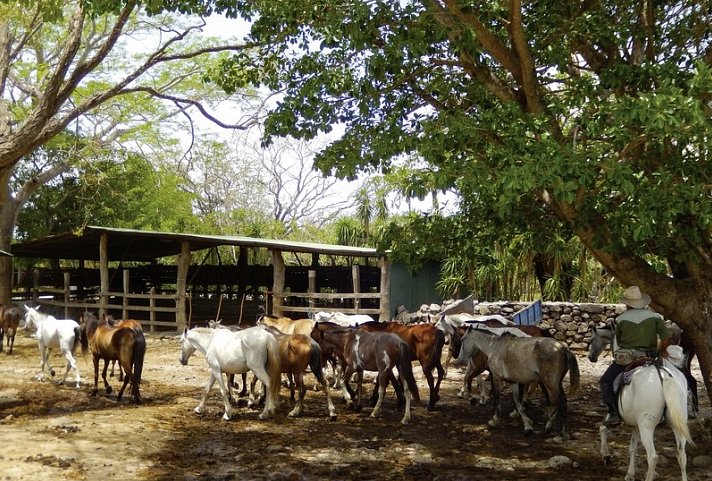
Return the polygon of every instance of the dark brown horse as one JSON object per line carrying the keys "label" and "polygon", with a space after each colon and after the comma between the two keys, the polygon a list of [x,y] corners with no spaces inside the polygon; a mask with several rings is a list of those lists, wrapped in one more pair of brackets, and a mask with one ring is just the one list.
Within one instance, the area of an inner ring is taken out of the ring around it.
{"label": "dark brown horse", "polygon": [[108,361],[116,360],[125,373],[123,384],[118,393],[117,400],[121,400],[126,387],[131,381],[133,398],[136,403],[142,402],[139,389],[146,347],[145,337],[142,331],[137,331],[129,327],[116,327],[109,325],[106,319],[99,320],[92,313],[84,312],[80,317],[80,324],[82,328],[82,344],[83,352],[90,350],[93,356],[94,372],[94,388],[90,395],[95,396],[98,392],[98,382],[99,360],[103,359],[105,363],[102,373],[102,377],[107,395],[111,393],[112,389],[107,380]]}
{"label": "dark brown horse", "polygon": [[[390,332],[396,334],[404,340],[408,345],[412,361],[417,360],[420,364],[429,387],[430,393],[428,409],[432,410],[439,399],[439,389],[444,373],[444,369],[441,363],[442,350],[445,343],[445,337],[443,332],[433,325],[425,323],[421,324],[405,325],[398,322],[383,322],[373,321],[358,325],[358,329],[370,332]],[[437,370],[437,382],[433,376],[433,369]]]}
{"label": "dark brown horse", "polygon": [[6,354],[11,355],[13,349],[16,332],[19,326],[20,320],[22,316],[22,313],[19,308],[13,305],[5,305],[0,308],[0,352],[3,352],[3,336],[7,337],[7,346],[8,350]]}
{"label": "dark brown horse", "polygon": [[[396,334],[385,332],[370,332],[355,328],[335,328],[322,326],[322,329],[315,329],[312,334],[319,338],[322,349],[332,353],[339,359],[343,369],[341,381],[343,394],[348,406],[360,411],[363,371],[377,372],[378,398],[370,417],[378,417],[389,381],[394,385],[398,398],[405,398],[404,416],[400,423],[407,424],[410,420],[410,409],[411,399],[420,402],[417,385],[412,370],[411,357],[407,343]],[[354,391],[350,388],[349,381],[354,372],[357,377],[356,401],[354,403]],[[393,372],[393,367],[398,369],[398,380]]]}

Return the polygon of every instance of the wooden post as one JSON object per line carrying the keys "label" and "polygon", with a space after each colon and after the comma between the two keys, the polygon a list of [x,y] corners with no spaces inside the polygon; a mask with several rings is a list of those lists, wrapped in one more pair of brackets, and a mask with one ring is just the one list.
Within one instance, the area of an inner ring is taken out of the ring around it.
{"label": "wooden post", "polygon": [[151,286],[149,293],[150,293],[149,304],[150,309],[149,314],[149,328],[151,333],[154,333],[156,330],[156,325],[155,323],[157,318],[155,309],[156,305],[156,301],[155,297],[156,293],[156,286]]}
{"label": "wooden post", "polygon": [[285,282],[285,266],[281,251],[277,250],[272,250],[273,278],[272,296],[273,302],[272,314],[278,317],[282,317],[284,312],[282,308]]}
{"label": "wooden post", "polygon": [[381,256],[380,261],[381,278],[380,281],[380,321],[390,321],[390,281],[391,277],[390,272],[390,264],[386,256]]}
{"label": "wooden post", "polygon": [[100,236],[100,244],[99,248],[100,260],[100,297],[99,316],[107,314],[108,307],[109,277],[109,270],[108,263],[109,265],[108,252],[108,234],[104,231]]}
{"label": "wooden post", "polygon": [[[311,270],[311,268],[308,272],[308,293],[313,295],[316,291],[316,270]],[[315,304],[315,299],[310,297],[308,301],[309,308],[313,312],[315,308],[316,302]]]}
{"label": "wooden post", "polygon": [[71,300],[70,297],[70,272],[63,272],[64,294],[64,318],[69,320],[69,304]]}
{"label": "wooden post", "polygon": [[[353,292],[356,294],[360,293],[360,266],[356,264],[352,266],[352,276]],[[359,313],[361,301],[357,297],[354,300],[354,309],[355,315]]]}
{"label": "wooden post", "polygon": [[33,292],[32,296],[33,300],[34,300],[36,304],[39,298],[39,285],[40,273],[39,269],[34,269],[33,272],[33,286],[32,288]]}
{"label": "wooden post", "polygon": [[130,278],[128,269],[123,269],[123,293],[124,295],[122,301],[122,319],[129,319],[128,309],[129,305],[129,300],[128,295],[130,292]]}
{"label": "wooden post", "polygon": [[176,320],[178,331],[181,332],[187,327],[186,304],[186,299],[187,279],[189,268],[191,264],[191,258],[190,243],[184,240],[181,245],[181,253],[178,257],[176,292],[177,299]]}

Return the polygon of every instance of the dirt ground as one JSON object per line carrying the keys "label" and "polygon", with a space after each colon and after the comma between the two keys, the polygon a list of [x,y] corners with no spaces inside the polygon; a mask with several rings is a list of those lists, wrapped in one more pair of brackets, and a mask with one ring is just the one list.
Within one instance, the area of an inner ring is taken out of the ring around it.
{"label": "dirt ground", "polygon": [[[136,406],[128,396],[116,402],[117,381],[113,395],[89,397],[93,376],[90,358],[78,357],[83,383],[82,388],[58,385],[56,380],[40,382],[34,378],[40,367],[36,341],[22,330],[16,339],[14,355],[0,354],[0,480],[9,480],[247,480],[525,480],[530,481],[623,479],[626,470],[629,428],[614,428],[610,437],[614,466],[604,467],[599,456],[598,427],[604,410],[599,404],[597,380],[609,359],[591,364],[582,353],[577,353],[582,376],[582,392],[569,398],[570,440],[565,442],[543,432],[542,396],[537,393],[530,408],[537,430],[533,435],[525,436],[519,419],[507,420],[495,430],[487,426],[490,410],[457,397],[463,372],[452,368],[443,383],[437,411],[428,412],[423,406],[414,410],[411,425],[400,425],[401,414],[394,411],[395,397],[390,391],[381,419],[370,418],[370,405],[358,413],[345,411],[340,392],[334,393],[339,419],[329,422],[323,393],[309,391],[301,418],[288,419],[288,390],[282,389],[282,404],[275,420],[259,421],[257,409],[237,408],[231,421],[222,421],[222,403],[216,386],[210,394],[204,415],[194,413],[207,376],[207,365],[199,353],[185,367],[179,364],[178,338],[171,334],[147,335],[147,350],[141,389],[145,403]],[[696,445],[688,447],[688,472],[691,480],[712,480],[710,468],[693,467],[692,457],[712,454],[712,443],[709,435],[712,416],[708,396],[700,382],[701,416],[689,422]],[[672,432],[665,426],[656,430],[656,446],[659,453],[658,479],[679,479]],[[418,365],[414,365],[423,399],[427,399],[427,386]],[[645,461],[640,447],[637,479],[644,478]],[[52,366],[63,368],[63,359],[53,353]],[[558,465],[556,456],[566,456],[571,462]]]}

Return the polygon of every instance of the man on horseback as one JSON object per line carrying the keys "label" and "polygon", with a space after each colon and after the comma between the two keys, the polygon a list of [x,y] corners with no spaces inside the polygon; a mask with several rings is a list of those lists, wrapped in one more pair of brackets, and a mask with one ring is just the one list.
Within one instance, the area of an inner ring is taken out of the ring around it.
{"label": "man on horseback", "polygon": [[615,339],[617,346],[614,355],[614,360],[601,377],[599,383],[604,404],[608,407],[608,412],[603,422],[608,426],[620,425],[621,420],[616,403],[616,395],[614,391],[614,382],[617,376],[624,371],[631,362],[644,357],[657,358],[658,354],[658,336],[661,342],[660,353],[664,354],[671,341],[671,334],[664,321],[662,316],[649,310],[648,306],[651,301],[650,296],[640,291],[639,286],[631,286],[624,293],[620,303],[625,304],[629,308],[615,319]]}

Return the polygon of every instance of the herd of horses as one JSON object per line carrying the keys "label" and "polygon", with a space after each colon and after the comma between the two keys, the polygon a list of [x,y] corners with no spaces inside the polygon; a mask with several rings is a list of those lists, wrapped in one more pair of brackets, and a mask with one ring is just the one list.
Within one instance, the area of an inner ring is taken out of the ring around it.
{"label": "herd of horses", "polygon": [[[201,352],[211,373],[195,412],[201,413],[212,387],[217,381],[225,408],[223,418],[229,420],[232,415],[234,375],[243,375],[243,390],[247,390],[246,374],[251,371],[255,376],[249,390],[248,406],[264,403],[259,419],[273,418],[280,405],[281,374],[289,375],[291,399],[296,403],[289,416],[299,416],[306,391],[304,373],[310,371],[316,379],[325,398],[329,419],[335,420],[337,416],[326,374],[327,365],[331,367],[348,409],[361,410],[364,371],[376,372],[372,417],[378,417],[389,385],[393,387],[397,398],[397,408],[405,412],[400,423],[407,424],[411,418],[411,404],[422,404],[411,362],[418,361],[429,388],[428,409],[435,409],[448,362],[441,364],[444,347],[449,345],[448,358],[467,368],[460,395],[470,396],[472,380],[488,371],[495,413],[488,423],[496,427],[502,414],[502,391],[505,385],[511,385],[516,414],[521,418],[525,433],[533,433],[533,423],[525,411],[524,397],[538,386],[544,395],[548,410],[545,431],[551,431],[557,423],[561,439],[568,439],[567,406],[564,378],[569,377],[569,395],[579,390],[580,376],[577,360],[567,346],[536,326],[514,326],[504,319],[493,317],[466,322],[456,316],[442,316],[437,323],[405,324],[364,319],[340,320],[293,319],[263,315],[254,327],[226,328],[214,322],[210,327],[185,328],[180,337],[180,361],[184,366],[194,352]],[[93,395],[97,396],[100,361],[104,360],[102,375],[106,394],[113,392],[106,376],[109,364],[118,363],[122,384],[116,398],[120,401],[129,383],[134,402],[141,403],[140,385],[146,348],[146,343],[140,322],[130,320],[116,321],[106,315],[100,318],[89,312],[82,313],[78,321],[57,318],[25,305],[25,329],[36,328],[41,361],[38,379],[45,379],[45,372],[56,375],[49,363],[49,350],[59,348],[68,363],[61,383],[65,382],[70,371],[74,369],[76,388],[81,382],[74,355],[78,346],[92,354],[94,373]],[[683,481],[687,480],[685,446],[691,440],[687,424],[687,386],[697,388],[689,379],[690,354],[686,363],[676,367],[667,361],[646,363],[627,376],[620,389],[619,408],[623,420],[633,428],[630,446],[630,463],[626,479],[633,479],[635,448],[640,440],[647,451],[648,469],[646,481],[653,479],[657,457],[652,441],[655,427],[664,420],[673,428]],[[22,314],[21,310],[14,306],[1,309],[0,351],[4,332],[10,354]],[[589,361],[596,362],[600,353],[612,343],[611,329],[596,329],[590,346]],[[610,460],[607,444],[607,427],[601,425],[601,451],[604,461]],[[262,384],[259,393],[255,386],[258,381]],[[698,405],[695,391],[694,408]]]}

